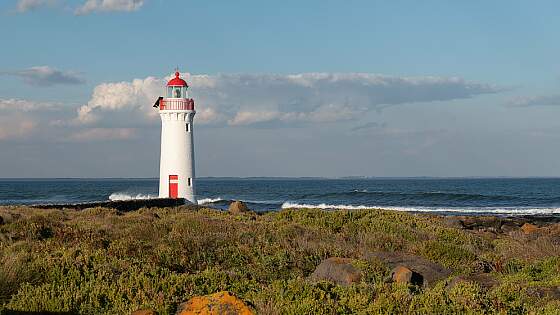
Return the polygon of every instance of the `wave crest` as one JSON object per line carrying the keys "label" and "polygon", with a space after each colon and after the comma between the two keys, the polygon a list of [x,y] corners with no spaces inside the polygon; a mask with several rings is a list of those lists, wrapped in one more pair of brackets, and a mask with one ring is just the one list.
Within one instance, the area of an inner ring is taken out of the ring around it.
{"label": "wave crest", "polygon": [[198,204],[200,205],[205,204],[217,203],[216,202],[224,201],[225,200],[218,197],[216,198],[203,198],[198,200]]}
{"label": "wave crest", "polygon": [[423,212],[469,214],[493,214],[519,216],[520,215],[543,215],[560,214],[560,208],[532,208],[528,207],[524,208],[507,207],[501,208],[447,208],[413,207],[376,206],[356,205],[334,205],[322,203],[317,205],[309,204],[302,204],[290,202],[284,202],[281,207],[283,209],[295,208],[306,209],[320,209],[331,210],[340,209],[349,210],[372,209],[379,209],[399,211],[410,212]]}

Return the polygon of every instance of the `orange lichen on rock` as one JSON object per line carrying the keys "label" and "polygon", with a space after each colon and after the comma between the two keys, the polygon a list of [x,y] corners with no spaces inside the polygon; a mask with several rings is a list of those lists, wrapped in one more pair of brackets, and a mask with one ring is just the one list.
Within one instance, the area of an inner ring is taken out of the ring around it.
{"label": "orange lichen on rock", "polygon": [[521,226],[521,230],[522,230],[524,234],[530,234],[535,232],[539,230],[539,227],[533,224],[527,223],[526,223]]}
{"label": "orange lichen on rock", "polygon": [[222,291],[210,295],[193,297],[188,301],[180,305],[176,314],[180,315],[255,315],[243,301],[226,291]]}

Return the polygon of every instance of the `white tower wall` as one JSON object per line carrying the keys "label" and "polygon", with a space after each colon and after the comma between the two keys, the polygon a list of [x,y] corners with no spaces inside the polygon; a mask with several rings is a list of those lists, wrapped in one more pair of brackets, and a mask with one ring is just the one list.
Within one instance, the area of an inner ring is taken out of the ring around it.
{"label": "white tower wall", "polygon": [[178,189],[177,197],[186,199],[192,203],[197,204],[195,189],[194,145],[193,140],[193,119],[195,114],[195,110],[160,110],[160,115],[162,123],[161,142],[160,174],[159,191],[159,198],[167,198],[171,197],[169,189],[170,180],[169,179],[170,175],[177,175]]}

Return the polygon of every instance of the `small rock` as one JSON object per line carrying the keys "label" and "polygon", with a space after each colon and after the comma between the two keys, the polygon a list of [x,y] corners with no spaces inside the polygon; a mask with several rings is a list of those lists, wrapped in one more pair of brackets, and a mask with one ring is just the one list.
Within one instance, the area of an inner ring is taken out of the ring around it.
{"label": "small rock", "polygon": [[521,226],[521,230],[522,230],[524,234],[531,234],[537,231],[538,231],[539,227],[533,224],[529,223],[526,223]]}
{"label": "small rock", "polygon": [[248,212],[250,211],[244,202],[240,201],[235,201],[230,204],[228,212],[236,214],[239,213],[243,213]]}
{"label": "small rock", "polygon": [[131,313],[131,315],[156,315],[156,312],[154,310],[148,309],[139,309],[141,310],[137,310]]}
{"label": "small rock", "polygon": [[222,291],[210,295],[193,297],[188,301],[179,305],[176,315],[182,315],[204,314],[213,315],[255,315],[251,310],[243,301],[226,291]]}
{"label": "small rock", "polygon": [[380,260],[386,264],[391,268],[395,268],[399,266],[402,266],[414,271],[422,276],[423,284],[424,287],[432,286],[438,281],[445,279],[452,273],[452,270],[446,268],[440,265],[425,259],[421,257],[400,252],[374,252],[365,254],[365,259],[370,259],[374,258]]}
{"label": "small rock", "polygon": [[445,218],[444,216],[443,222],[446,227],[448,227],[460,229],[464,229],[464,227],[461,217],[455,216],[446,216]]}
{"label": "small rock", "polygon": [[9,213],[1,213],[0,216],[0,225],[7,224],[13,222],[13,216]]}
{"label": "small rock", "polygon": [[459,283],[464,282],[469,282],[478,284],[482,288],[488,290],[498,285],[498,281],[494,279],[491,275],[482,273],[478,273],[480,274],[464,275],[458,276],[452,279],[446,288],[450,290],[454,287]]}
{"label": "small rock", "polygon": [[502,221],[501,219],[497,217],[487,216],[481,216],[479,217],[466,217],[462,219],[462,222],[466,229],[476,229],[493,227],[497,229],[502,225]]}
{"label": "small rock", "polygon": [[394,282],[399,283],[406,283],[419,286],[422,286],[424,281],[422,275],[406,267],[402,266],[398,266],[391,271],[391,277]]}
{"label": "small rock", "polygon": [[471,271],[472,270],[477,273],[489,273],[493,270],[493,266],[490,262],[481,260],[476,260],[472,265]]}
{"label": "small rock", "polygon": [[314,281],[320,281],[325,280],[333,282],[340,285],[346,286],[361,281],[361,272],[351,264],[352,259],[346,258],[332,257],[322,261],[317,267],[313,273],[309,276],[309,280]]}

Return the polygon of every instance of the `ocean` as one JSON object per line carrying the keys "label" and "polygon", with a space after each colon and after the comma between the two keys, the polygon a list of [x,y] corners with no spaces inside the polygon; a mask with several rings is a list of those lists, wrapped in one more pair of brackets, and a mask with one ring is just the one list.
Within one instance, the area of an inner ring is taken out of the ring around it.
{"label": "ocean", "polygon": [[[232,200],[241,200],[247,203],[249,208],[259,211],[272,211],[284,208],[297,208],[308,207],[328,209],[341,209],[383,208],[404,211],[455,214],[547,215],[560,214],[560,178],[416,178],[360,179],[258,178],[199,178],[197,182],[197,195],[200,204],[222,209],[226,209]],[[157,196],[158,179],[0,179],[0,205],[33,204],[52,204],[134,199],[153,198]]]}

